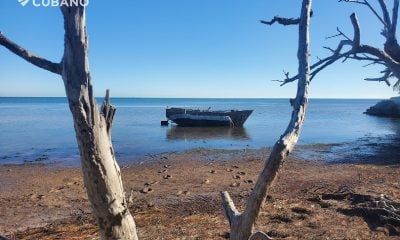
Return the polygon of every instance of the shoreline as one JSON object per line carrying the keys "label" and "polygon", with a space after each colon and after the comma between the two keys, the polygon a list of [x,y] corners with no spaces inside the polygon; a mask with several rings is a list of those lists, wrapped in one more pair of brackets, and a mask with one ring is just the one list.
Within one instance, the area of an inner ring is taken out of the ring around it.
{"label": "shoreline", "polygon": [[[170,153],[150,156],[140,163],[121,166],[125,190],[132,201],[130,209],[135,218],[141,239],[153,239],[162,235],[167,239],[193,238],[208,239],[223,239],[228,229],[228,224],[223,214],[218,192],[228,190],[240,209],[248,195],[270,149],[264,148],[255,150],[236,150],[198,149],[177,153]],[[344,163],[338,162],[330,163],[318,159],[322,156],[337,154],[335,148],[342,150],[344,145],[329,145],[319,144],[295,150],[286,163],[270,191],[264,208],[256,224],[256,229],[262,230],[277,238],[294,239],[298,238],[311,239],[326,236],[334,238],[368,238],[393,239],[400,234],[399,227],[377,226],[371,225],[371,219],[353,214],[345,214],[339,209],[350,209],[354,207],[349,199],[315,201],[316,197],[346,191],[350,194],[360,194],[376,197],[383,193],[394,199],[400,200],[400,188],[397,182],[399,164],[388,163],[387,158],[399,159],[396,150],[398,145],[384,146],[394,150],[382,156],[374,152],[377,163]],[[80,167],[65,167],[33,164],[33,165],[0,165],[0,234],[11,239],[45,239],[66,238],[86,239],[96,237],[97,230],[84,189]],[[301,155],[301,150],[317,153],[308,159]],[[359,160],[360,156],[350,154],[345,156]]]}
{"label": "shoreline", "polygon": [[[328,163],[348,163],[391,164],[398,164],[397,159],[400,159],[400,153],[396,155],[396,148],[400,146],[400,134],[387,134],[380,136],[366,136],[355,139],[357,140],[329,143],[325,143],[297,144],[294,150],[291,154],[292,158],[304,160],[311,160],[320,161]],[[273,146],[259,147],[248,147],[244,148],[223,148],[201,147],[195,147],[181,150],[160,152],[158,153],[148,153],[133,157],[127,157],[119,158],[117,152],[117,160],[120,166],[124,167],[132,165],[147,163],[152,163],[152,160],[168,155],[175,154],[189,154],[203,151],[213,155],[215,161],[226,159],[230,155],[247,153],[260,156],[260,154],[264,154],[263,157],[267,157],[267,153],[271,150]],[[44,155],[31,160],[26,160],[20,163],[0,163],[0,167],[13,166],[52,166],[62,168],[80,168],[80,162],[79,155],[74,158],[74,162],[59,160],[51,160]],[[384,152],[390,152],[387,154]]]}

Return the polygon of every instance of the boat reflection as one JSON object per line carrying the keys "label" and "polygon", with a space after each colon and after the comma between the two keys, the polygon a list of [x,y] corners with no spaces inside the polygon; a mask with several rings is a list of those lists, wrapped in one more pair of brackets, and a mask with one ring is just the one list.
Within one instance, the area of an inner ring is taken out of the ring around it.
{"label": "boat reflection", "polygon": [[244,127],[237,128],[223,127],[188,127],[174,126],[169,128],[166,134],[167,140],[189,140],[212,139],[226,139],[243,140],[247,140],[251,138]]}

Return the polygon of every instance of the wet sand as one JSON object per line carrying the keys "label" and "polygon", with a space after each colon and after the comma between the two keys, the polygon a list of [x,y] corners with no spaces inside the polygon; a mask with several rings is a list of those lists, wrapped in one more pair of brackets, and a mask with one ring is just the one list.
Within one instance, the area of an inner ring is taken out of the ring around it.
{"label": "wet sand", "polygon": [[[392,144],[390,149],[364,158],[365,162],[357,155],[351,155],[351,163],[332,163],[304,158],[304,151],[318,152],[323,155],[333,147],[329,145],[315,145],[299,148],[287,161],[269,193],[264,207],[255,227],[278,239],[398,239],[400,232],[399,226],[381,223],[372,216],[361,214],[355,210],[354,196],[369,196],[373,198],[383,194],[394,200],[400,201],[400,186],[398,182],[399,169],[398,146]],[[229,228],[223,215],[219,192],[226,190],[230,192],[236,204],[242,208],[270,149],[246,150],[220,150],[196,149],[187,152],[152,155],[137,164],[122,167],[122,175],[125,189],[132,202],[130,208],[136,222],[140,239],[226,239]],[[0,166],[0,234],[10,239],[98,239],[97,231],[83,185],[80,168],[33,164]],[[345,196],[341,198],[328,196]]]}

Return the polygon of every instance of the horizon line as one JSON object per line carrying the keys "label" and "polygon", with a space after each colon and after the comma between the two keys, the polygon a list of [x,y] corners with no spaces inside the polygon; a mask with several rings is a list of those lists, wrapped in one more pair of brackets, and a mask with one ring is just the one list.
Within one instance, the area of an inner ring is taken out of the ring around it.
{"label": "horizon line", "polygon": [[[133,97],[119,96],[115,96],[113,97],[109,97],[115,99],[119,98],[128,99],[289,99],[294,97]],[[341,99],[345,100],[358,99],[373,100],[388,99],[392,97],[386,98],[379,98],[369,97],[371,98],[364,97],[360,98],[354,97],[311,97],[308,99],[336,99],[340,100]],[[65,96],[0,96],[0,98],[68,98]],[[94,97],[97,98],[105,98],[103,97]],[[400,97],[398,96],[392,96],[395,97]]]}

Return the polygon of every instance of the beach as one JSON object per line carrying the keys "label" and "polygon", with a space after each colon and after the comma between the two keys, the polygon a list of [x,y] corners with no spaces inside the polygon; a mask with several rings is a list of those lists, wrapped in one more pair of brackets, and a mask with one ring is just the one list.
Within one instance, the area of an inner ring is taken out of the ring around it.
{"label": "beach", "polygon": [[[347,162],[329,162],[315,159],[309,160],[304,158],[304,153],[309,151],[323,155],[336,155],[334,149],[340,146],[321,144],[299,146],[287,161],[269,192],[263,209],[254,229],[265,231],[272,237],[280,239],[396,239],[399,235],[399,226],[380,223],[373,216],[354,211],[361,202],[354,202],[354,197],[377,198],[382,194],[393,200],[400,199],[400,187],[398,183],[399,166],[398,141],[396,139],[388,143],[375,145],[370,142],[363,142],[356,146],[352,142],[351,147],[369,146],[375,150],[373,156],[363,153],[346,155]],[[250,150],[225,150],[199,148],[187,151],[158,154],[149,156],[136,163],[122,166],[122,176],[126,193],[130,202],[130,210],[135,219],[140,239],[224,239],[228,237],[229,225],[223,214],[219,191],[229,191],[239,208],[244,206],[270,148]],[[98,239],[97,230],[85,192],[80,168],[37,163],[35,164],[9,165],[0,165],[0,234],[11,239]]]}
{"label": "beach", "polygon": [[[117,113],[113,128],[112,140],[116,151],[116,158],[121,167],[124,187],[131,211],[135,219],[140,239],[228,239],[229,225],[223,214],[220,191],[228,191],[241,211],[252,189],[273,144],[285,128],[290,109],[287,99],[113,99],[117,106]],[[263,209],[255,226],[255,230],[261,230],[278,239],[394,239],[399,236],[400,229],[397,224],[381,222],[379,215],[365,210],[365,206],[374,203],[382,196],[398,201],[400,197],[400,187],[397,180],[400,155],[398,151],[400,145],[398,120],[373,117],[362,114],[363,110],[377,100],[347,100],[317,99],[310,102],[309,114],[298,144],[282,169],[269,192]],[[85,190],[71,118],[65,98],[0,98],[0,108],[4,114],[0,121],[0,224],[0,235],[12,239],[98,239],[98,231]],[[173,126],[161,127],[159,123],[168,105],[198,108],[213,106],[217,109],[228,109],[233,106],[243,109],[255,109],[243,128],[189,128]]]}

